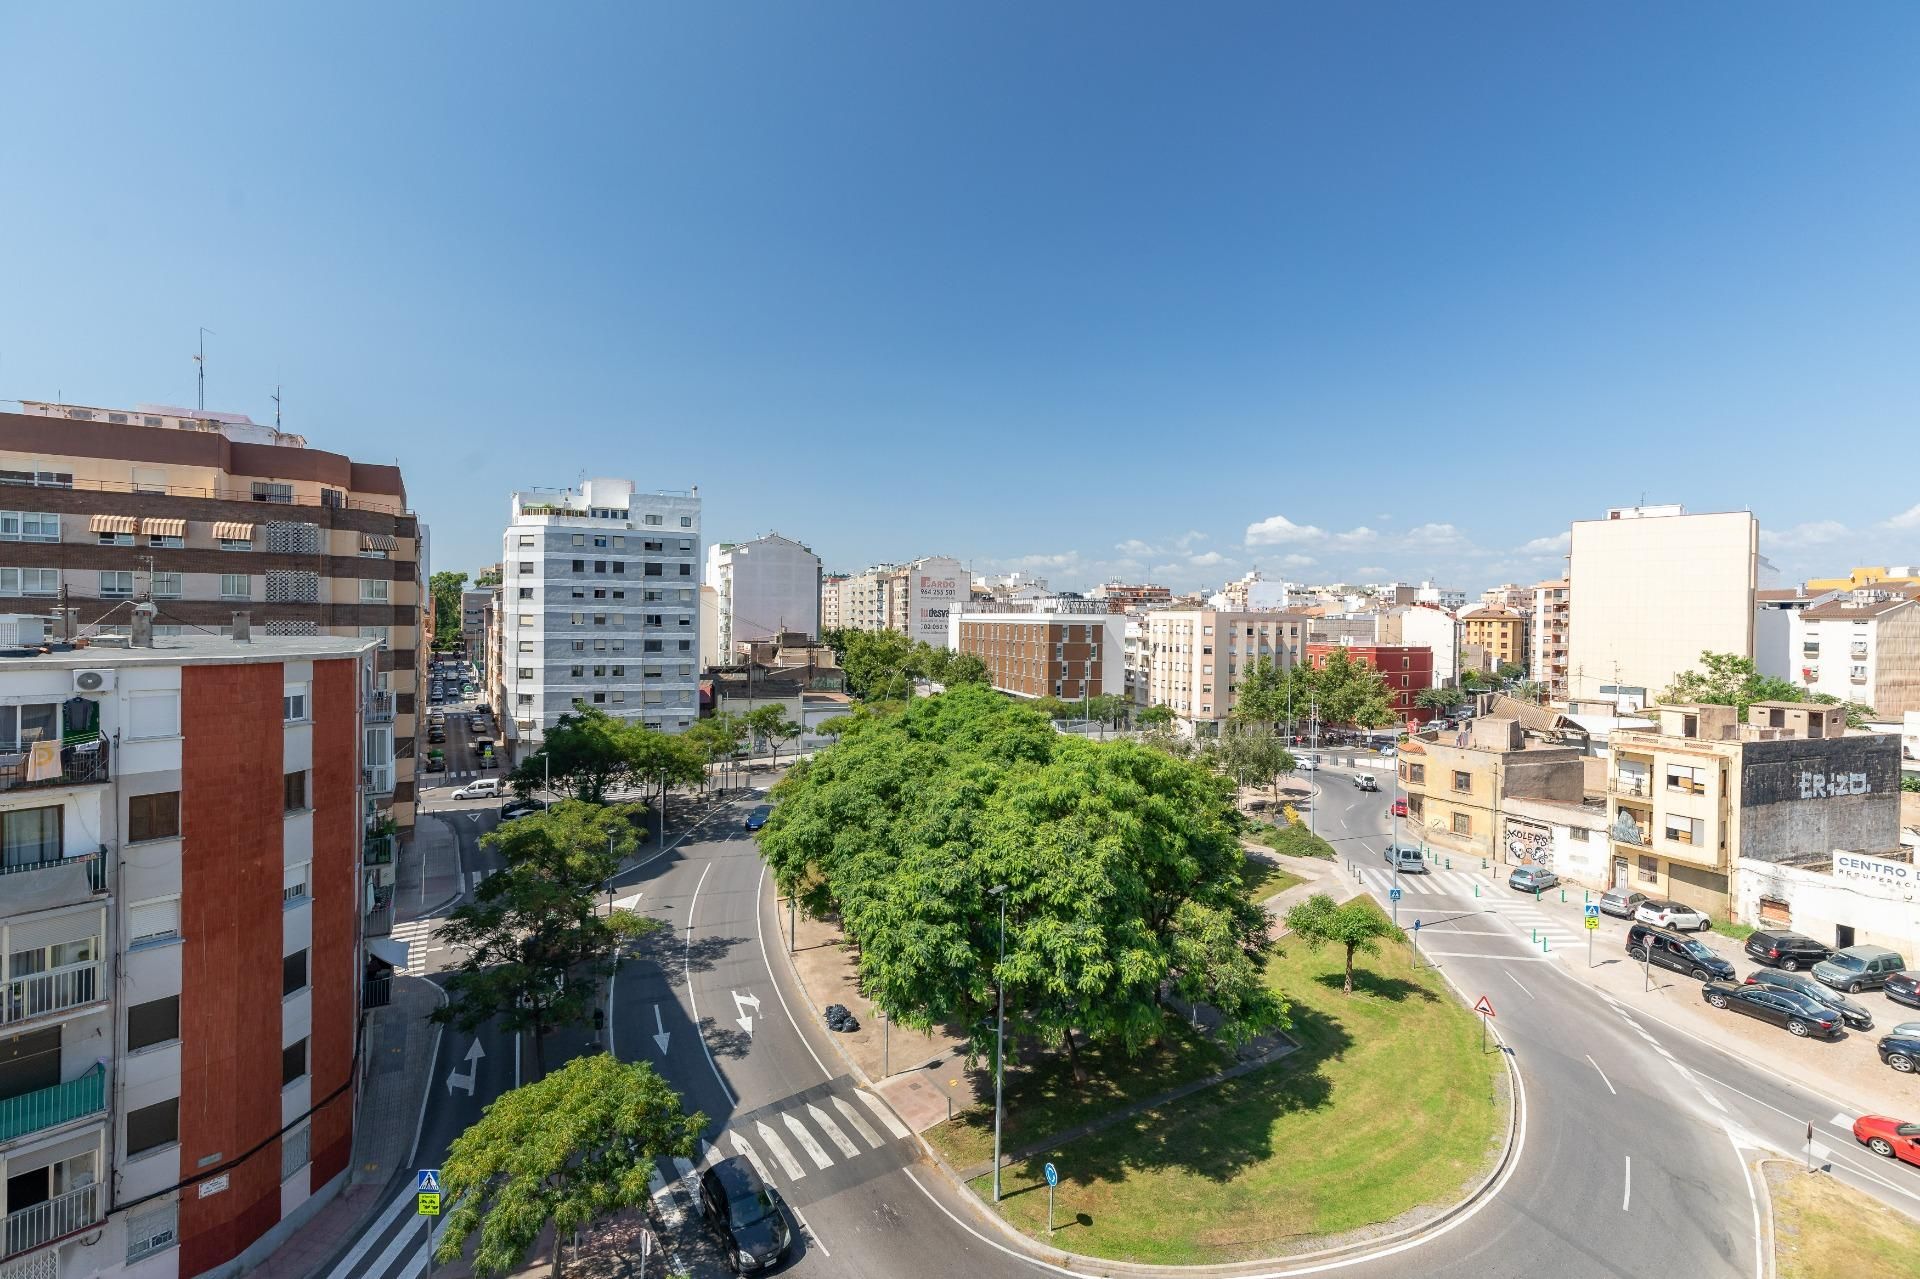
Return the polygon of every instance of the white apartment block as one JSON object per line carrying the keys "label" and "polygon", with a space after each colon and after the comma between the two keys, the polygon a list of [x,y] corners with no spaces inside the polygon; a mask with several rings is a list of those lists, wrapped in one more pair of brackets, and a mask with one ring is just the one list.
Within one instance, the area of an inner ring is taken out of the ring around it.
{"label": "white apartment block", "polygon": [[1387,609],[1378,615],[1376,643],[1424,647],[1432,651],[1434,688],[1453,687],[1458,681],[1460,669],[1459,623],[1453,613],[1434,604],[1406,604]]}
{"label": "white apartment block", "polygon": [[844,625],[842,611],[843,587],[848,578],[843,573],[823,576],[819,594],[820,629],[824,632],[842,629]]}
{"label": "white apartment block", "polygon": [[697,491],[640,491],[628,480],[595,478],[574,489],[530,489],[512,494],[511,521],[503,538],[502,657],[506,705],[500,708],[503,730],[524,749],[536,749],[547,730],[578,703],[663,731],[680,731],[697,719],[701,660],[699,632],[700,499]]}
{"label": "white apartment block", "polygon": [[1150,705],[1150,687],[1152,664],[1147,611],[1126,614],[1123,630],[1123,651],[1125,694],[1132,705],[1140,709]]}
{"label": "white apartment block", "polygon": [[1283,671],[1299,662],[1306,639],[1307,619],[1288,614],[1263,611],[1223,611],[1200,609],[1155,610],[1146,619],[1147,641],[1151,654],[1148,703],[1166,706],[1190,725],[1214,731],[1231,716],[1241,678],[1262,658],[1269,658]]}
{"label": "white apartment block", "polygon": [[707,659],[719,665],[732,662],[736,645],[785,633],[804,633],[811,639],[820,638],[821,566],[819,558],[806,546],[773,532],[743,543],[713,543],[707,553],[706,583],[715,593],[715,637]]}
{"label": "white apartment block", "polygon": [[1632,710],[1656,701],[1677,675],[1697,667],[1703,650],[1753,656],[1759,524],[1749,511],[1687,515],[1679,505],[1612,508],[1604,519],[1576,521],[1571,525],[1568,586],[1568,699],[1607,700]]}
{"label": "white apartment block", "polygon": [[1872,707],[1877,718],[1892,720],[1920,710],[1920,599],[1898,591],[1872,588],[1847,592],[1792,614],[1793,649],[1799,660],[1796,680],[1812,694],[1825,694]]}
{"label": "white apartment block", "polygon": [[1480,599],[1483,606],[1491,608],[1501,608],[1524,614],[1529,614],[1533,606],[1534,590],[1530,587],[1522,587],[1514,583],[1507,583],[1490,588],[1482,593]]}

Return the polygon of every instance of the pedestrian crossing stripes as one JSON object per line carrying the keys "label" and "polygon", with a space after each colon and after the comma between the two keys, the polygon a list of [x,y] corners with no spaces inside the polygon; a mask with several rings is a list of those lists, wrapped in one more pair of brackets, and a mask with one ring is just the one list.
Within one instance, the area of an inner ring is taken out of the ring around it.
{"label": "pedestrian crossing stripes", "polygon": [[[1508,889],[1493,880],[1466,872],[1441,870],[1396,876],[1388,866],[1359,866],[1355,872],[1365,888],[1385,904],[1390,904],[1389,893],[1394,886],[1402,890],[1399,911],[1403,927],[1412,922],[1404,917],[1411,911],[1427,912],[1428,930],[1422,934],[1422,945],[1443,945],[1443,939],[1472,936],[1521,936],[1533,945],[1544,941],[1548,948],[1572,946],[1583,936],[1583,922],[1571,905],[1563,907],[1558,901]],[[1506,926],[1474,927],[1481,921],[1498,921]]]}
{"label": "pedestrian crossing stripes", "polygon": [[393,924],[391,935],[393,939],[408,944],[408,960],[402,972],[410,976],[422,976],[427,973],[426,958],[427,948],[433,944],[433,932],[446,921],[436,918],[419,919]]}

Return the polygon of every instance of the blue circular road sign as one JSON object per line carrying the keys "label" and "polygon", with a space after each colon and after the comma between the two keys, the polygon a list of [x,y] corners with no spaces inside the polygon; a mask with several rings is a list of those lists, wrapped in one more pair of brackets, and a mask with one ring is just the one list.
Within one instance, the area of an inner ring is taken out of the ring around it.
{"label": "blue circular road sign", "polygon": [[1044,1165],[1044,1174],[1049,1187],[1057,1187],[1058,1181],[1058,1173],[1054,1164],[1049,1161]]}

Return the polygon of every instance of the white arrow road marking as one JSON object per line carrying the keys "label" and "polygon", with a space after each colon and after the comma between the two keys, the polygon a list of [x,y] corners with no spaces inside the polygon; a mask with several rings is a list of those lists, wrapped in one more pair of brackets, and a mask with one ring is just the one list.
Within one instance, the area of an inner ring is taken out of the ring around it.
{"label": "white arrow road marking", "polygon": [[477,1038],[472,1043],[465,1057],[468,1067],[464,1076],[457,1071],[450,1071],[447,1080],[447,1087],[450,1096],[456,1087],[464,1088],[469,1097],[474,1096],[477,1076],[477,1061],[486,1055]]}
{"label": "white arrow road marking", "polygon": [[824,1170],[832,1166],[833,1160],[819,1144],[810,1131],[794,1114],[789,1112],[780,1117],[794,1137],[820,1170]]}
{"label": "white arrow road marking", "polygon": [[663,1055],[667,1054],[670,1032],[664,1032],[662,1019],[659,1005],[656,1002],[653,1006],[656,1020],[656,1032],[652,1037]]}
{"label": "white arrow road marking", "polygon": [[746,1013],[745,1008],[750,1005],[756,1015],[759,1010],[759,1000],[751,994],[743,996],[737,991],[731,991],[738,1015],[735,1021],[751,1036],[754,1016]]}
{"label": "white arrow road marking", "polygon": [[772,1184],[773,1180],[759,1155],[748,1141],[737,1130],[729,1134],[736,1150],[747,1158],[764,1183]]}
{"label": "white arrow road marking", "polygon": [[467,815],[471,823],[478,824],[481,819],[481,815],[477,812],[471,810]]}
{"label": "white arrow road marking", "polygon": [[1852,1132],[1853,1121],[1843,1113],[1838,1113],[1827,1122],[1847,1132]]}
{"label": "white arrow road marking", "polygon": [[812,1103],[807,1103],[806,1108],[815,1123],[841,1151],[848,1158],[856,1157],[861,1151],[830,1118],[827,1113]]}
{"label": "white arrow road marking", "polygon": [[887,1105],[877,1097],[862,1089],[856,1089],[855,1094],[861,1102],[870,1109],[895,1138],[906,1138],[910,1136],[910,1132],[898,1119]]}
{"label": "white arrow road marking", "polygon": [[620,899],[614,902],[614,909],[633,911],[637,910],[643,894],[637,893],[629,897]]}
{"label": "white arrow road marking", "polygon": [[779,1136],[764,1122],[756,1121],[755,1126],[760,1137],[780,1164],[790,1180],[803,1179],[806,1174]]}
{"label": "white arrow road marking", "polygon": [[883,1140],[846,1100],[836,1094],[831,1097],[831,1101],[842,1117],[864,1139],[874,1148],[880,1148],[884,1144]]}

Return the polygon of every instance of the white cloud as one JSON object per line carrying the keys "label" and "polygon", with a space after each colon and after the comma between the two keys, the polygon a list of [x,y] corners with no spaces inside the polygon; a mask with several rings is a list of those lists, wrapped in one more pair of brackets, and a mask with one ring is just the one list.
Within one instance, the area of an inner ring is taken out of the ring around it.
{"label": "white cloud", "polygon": [[1194,568],[1212,568],[1228,563],[1228,558],[1218,551],[1209,551],[1204,553],[1190,556],[1188,560],[1189,565]]}
{"label": "white cloud", "polygon": [[1346,547],[1351,547],[1370,544],[1378,540],[1379,534],[1367,526],[1358,526],[1345,532],[1335,534],[1332,540],[1337,544]]}
{"label": "white cloud", "polygon": [[1885,527],[1896,529],[1905,529],[1920,528],[1920,503],[1901,513],[1893,516],[1883,522]]}
{"label": "white cloud", "polygon": [[1761,540],[1766,544],[1783,548],[1806,547],[1830,544],[1847,536],[1850,531],[1845,524],[1834,520],[1822,520],[1802,523],[1778,532],[1762,531]]}
{"label": "white cloud", "polygon": [[1376,577],[1384,575],[1386,571],[1385,567],[1374,565],[1357,567],[1354,571],[1357,576]]}
{"label": "white cloud", "polygon": [[1143,557],[1150,557],[1158,553],[1155,547],[1136,538],[1126,540],[1116,545],[1115,549],[1128,556]]}
{"label": "white cloud", "polygon": [[1384,523],[1391,522],[1393,516],[1389,513],[1380,513],[1376,515],[1376,521]]}
{"label": "white cloud", "polygon": [[1519,553],[1526,555],[1546,557],[1564,554],[1570,545],[1570,531],[1564,531],[1557,534],[1531,539],[1519,548]]}
{"label": "white cloud", "polygon": [[1406,535],[1406,540],[1410,545],[1431,547],[1454,546],[1464,540],[1453,524],[1447,523],[1426,523],[1411,529]]}
{"label": "white cloud", "polygon": [[1296,553],[1283,556],[1280,562],[1283,567],[1294,568],[1301,568],[1313,566],[1317,561],[1313,557]]}
{"label": "white cloud", "polygon": [[1244,536],[1247,546],[1280,545],[1316,540],[1325,536],[1325,531],[1317,526],[1295,524],[1284,516],[1276,514],[1256,523],[1249,525]]}
{"label": "white cloud", "polygon": [[1183,552],[1190,552],[1193,546],[1197,543],[1210,540],[1208,535],[1197,530],[1190,530],[1174,539],[1174,544]]}

